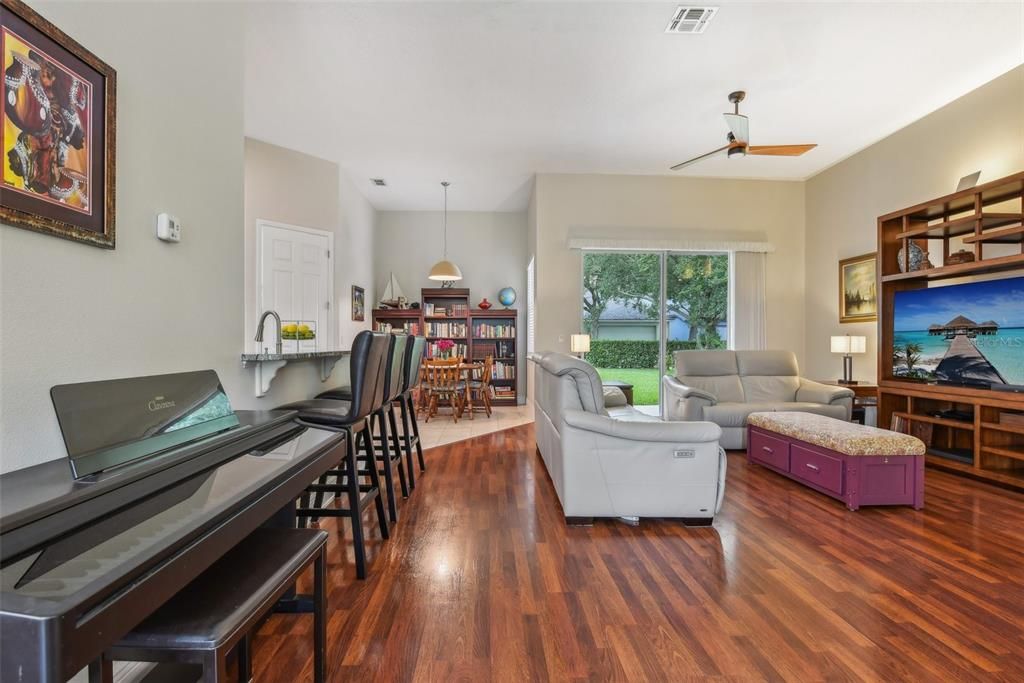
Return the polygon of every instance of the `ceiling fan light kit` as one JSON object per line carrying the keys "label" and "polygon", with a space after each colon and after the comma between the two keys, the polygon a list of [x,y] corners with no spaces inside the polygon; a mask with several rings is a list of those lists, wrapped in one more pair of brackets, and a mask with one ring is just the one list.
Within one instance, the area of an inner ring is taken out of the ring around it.
{"label": "ceiling fan light kit", "polygon": [[744,100],[746,95],[745,91],[735,91],[729,94],[728,99],[734,106],[734,111],[723,114],[729,129],[727,136],[727,145],[670,167],[670,170],[677,170],[725,151],[728,158],[735,155],[786,156],[799,156],[816,147],[816,144],[785,145],[749,145],[749,121],[748,117],[739,113],[739,104]]}

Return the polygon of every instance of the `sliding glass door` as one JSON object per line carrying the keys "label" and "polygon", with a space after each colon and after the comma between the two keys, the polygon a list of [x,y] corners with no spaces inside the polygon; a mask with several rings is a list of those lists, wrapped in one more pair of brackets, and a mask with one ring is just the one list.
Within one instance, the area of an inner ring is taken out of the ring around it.
{"label": "sliding glass door", "polygon": [[635,405],[647,407],[646,413],[660,413],[660,378],[664,373],[674,371],[673,351],[700,348],[724,348],[728,346],[729,274],[729,255],[724,253],[585,251],[583,255],[582,292],[583,332],[591,336],[590,352],[586,356],[606,382],[621,382],[631,385]]}
{"label": "sliding glass door", "polygon": [[730,260],[728,253],[689,253],[674,252],[666,254],[666,318],[667,340],[665,353],[666,371],[671,374],[675,370],[674,353],[678,351],[729,348],[728,328]]}
{"label": "sliding glass door", "polygon": [[620,381],[631,385],[635,405],[659,406],[661,320],[661,295],[662,260],[660,254],[643,252],[602,252],[585,252],[583,267],[583,331],[591,337],[590,351],[586,357],[596,367],[604,382]]}

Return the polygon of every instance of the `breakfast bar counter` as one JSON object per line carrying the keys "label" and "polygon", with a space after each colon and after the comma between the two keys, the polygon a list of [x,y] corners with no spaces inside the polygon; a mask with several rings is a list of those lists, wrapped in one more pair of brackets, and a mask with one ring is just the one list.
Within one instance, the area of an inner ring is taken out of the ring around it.
{"label": "breakfast bar counter", "polygon": [[290,362],[316,361],[320,362],[320,375],[321,381],[326,381],[330,376],[336,363],[342,358],[350,354],[350,350],[335,350],[329,351],[277,353],[273,352],[247,353],[240,354],[243,366],[247,367],[251,364],[255,366],[255,392],[257,397],[263,397],[268,391],[270,385],[280,368]]}

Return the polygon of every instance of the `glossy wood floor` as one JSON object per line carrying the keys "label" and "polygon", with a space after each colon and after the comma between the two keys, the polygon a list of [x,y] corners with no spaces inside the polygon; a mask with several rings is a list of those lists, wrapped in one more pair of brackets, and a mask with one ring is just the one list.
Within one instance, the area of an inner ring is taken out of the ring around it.
{"label": "glossy wood floor", "polygon": [[[726,503],[713,528],[687,528],[676,522],[646,521],[637,529],[609,520],[590,527],[566,527],[528,425],[427,451],[427,465],[390,541],[372,543],[370,578],[355,581],[350,548],[333,534],[330,557],[329,673],[332,681],[718,680],[863,681],[1024,680],[1024,496],[936,471],[927,471],[926,510],[905,508],[846,510],[842,504],[730,455]],[[256,681],[311,680],[310,618],[276,615],[262,626],[255,643]]]}

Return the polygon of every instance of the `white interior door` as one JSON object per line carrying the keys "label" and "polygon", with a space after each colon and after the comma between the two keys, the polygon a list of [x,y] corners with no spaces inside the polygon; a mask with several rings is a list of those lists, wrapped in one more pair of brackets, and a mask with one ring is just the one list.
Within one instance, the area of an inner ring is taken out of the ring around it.
{"label": "white interior door", "polygon": [[[331,321],[333,305],[333,234],[325,231],[260,221],[256,224],[259,235],[259,293],[257,298],[260,315],[266,309],[276,310],[283,321],[316,321],[317,350],[333,350],[333,331]],[[276,341],[277,330],[266,329],[263,345],[272,349]]]}

